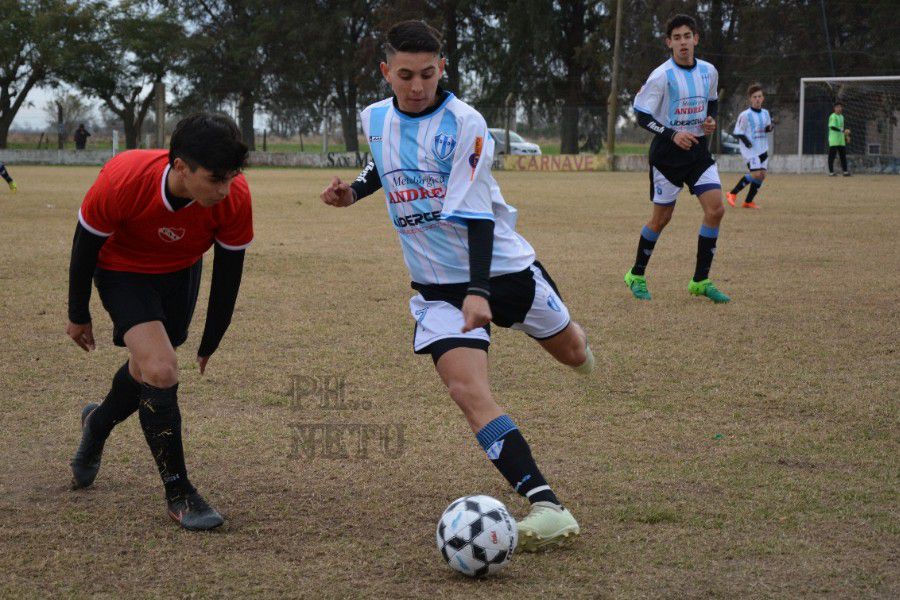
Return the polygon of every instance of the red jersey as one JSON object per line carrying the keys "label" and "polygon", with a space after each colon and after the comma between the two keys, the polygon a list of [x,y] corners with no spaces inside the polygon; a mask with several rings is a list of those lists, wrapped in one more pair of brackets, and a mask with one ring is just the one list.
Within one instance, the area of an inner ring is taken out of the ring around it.
{"label": "red jersey", "polygon": [[94,184],[88,192],[79,211],[79,222],[91,233],[109,238],[102,248],[98,258],[98,267],[108,270],[158,274],[178,271],[195,263],[215,241],[227,249],[238,250],[248,247],[253,238],[251,198],[244,175],[239,175],[232,181],[228,196],[210,209],[193,202],[175,211],[170,205],[165,194],[165,183],[169,171],[168,150],[135,150],[119,154],[106,163]]}

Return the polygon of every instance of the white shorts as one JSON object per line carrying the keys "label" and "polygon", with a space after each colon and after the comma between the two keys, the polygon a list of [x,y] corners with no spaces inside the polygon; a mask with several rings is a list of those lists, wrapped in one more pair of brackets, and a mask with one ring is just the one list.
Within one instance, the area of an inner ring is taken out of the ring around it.
{"label": "white shorts", "polygon": [[[667,205],[675,203],[677,197],[683,186],[674,184],[670,181],[655,167],[651,167],[653,190],[652,200],[654,204]],[[721,188],[721,183],[716,164],[713,164],[707,168],[693,184],[689,182],[689,189],[698,196],[709,189],[717,188]]]}
{"label": "white shorts", "polygon": [[[491,278],[491,296],[490,303],[493,324],[519,330],[539,340],[552,337],[566,328],[570,321],[569,312],[552,280],[539,263],[535,262],[527,269],[520,272]],[[490,341],[490,325],[463,334],[464,318],[460,308],[466,284],[447,286],[428,286],[410,300],[410,311],[415,320],[414,349],[415,353],[428,353],[431,345],[442,340],[460,340],[462,346],[474,346],[466,342],[481,341],[480,346],[486,348]]]}
{"label": "white shorts", "polygon": [[747,158],[747,162],[748,170],[752,171],[761,170],[767,170],[768,164],[768,156],[767,152],[762,154]]}

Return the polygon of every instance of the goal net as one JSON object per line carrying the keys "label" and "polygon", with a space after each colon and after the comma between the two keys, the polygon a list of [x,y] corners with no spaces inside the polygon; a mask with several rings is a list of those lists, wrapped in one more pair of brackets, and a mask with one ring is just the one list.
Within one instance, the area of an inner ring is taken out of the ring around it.
{"label": "goal net", "polygon": [[900,173],[900,83],[900,76],[865,77],[801,78],[800,85],[798,152],[797,168],[799,173],[804,165],[811,166],[810,155],[823,155],[828,153],[828,120],[833,110],[834,103],[840,101],[843,105],[844,127],[851,131],[845,147],[852,170],[864,172]]}

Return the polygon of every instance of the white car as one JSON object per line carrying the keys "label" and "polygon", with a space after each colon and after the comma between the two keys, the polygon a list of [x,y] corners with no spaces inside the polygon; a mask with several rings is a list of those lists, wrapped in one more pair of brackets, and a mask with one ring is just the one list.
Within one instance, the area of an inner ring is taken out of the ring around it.
{"label": "white car", "polygon": [[506,143],[506,129],[492,128],[488,131],[495,141],[497,155],[509,154],[516,155],[542,155],[540,147],[536,144],[524,140],[520,135],[513,131],[509,130],[510,148],[507,152]]}

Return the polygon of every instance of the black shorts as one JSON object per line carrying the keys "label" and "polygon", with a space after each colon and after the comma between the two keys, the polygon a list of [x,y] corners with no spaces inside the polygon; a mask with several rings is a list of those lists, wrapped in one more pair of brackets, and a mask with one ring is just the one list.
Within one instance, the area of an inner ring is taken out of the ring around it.
{"label": "black shorts", "polygon": [[192,266],[175,272],[162,274],[148,274],[97,269],[94,278],[101,300],[113,323],[113,344],[124,348],[124,334],[137,324],[154,321],[162,322],[173,347],[178,347],[186,341],[198,296],[202,267],[202,258]]}
{"label": "black shorts", "polygon": [[692,195],[700,195],[695,189],[701,176],[716,162],[709,151],[705,137],[699,137],[698,142],[689,150],[682,150],[669,140],[656,136],[651,143],[649,158],[650,197],[652,201],[659,196],[656,189],[656,171],[660,174],[673,186],[680,189],[686,184]]}

